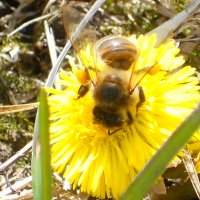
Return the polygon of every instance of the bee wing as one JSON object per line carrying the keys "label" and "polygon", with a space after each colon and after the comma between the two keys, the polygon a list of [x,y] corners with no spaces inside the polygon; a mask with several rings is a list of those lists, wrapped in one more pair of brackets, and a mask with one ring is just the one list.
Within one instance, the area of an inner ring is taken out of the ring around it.
{"label": "bee wing", "polygon": [[141,69],[137,69],[137,71],[134,66],[132,66],[130,79],[129,84],[129,92],[132,93],[133,93],[135,89],[140,83],[144,77],[148,74],[152,75],[156,73],[157,71],[157,63],[153,64],[152,66],[148,66]]}
{"label": "bee wing", "polygon": [[76,54],[78,58],[82,65],[89,74],[89,76],[92,82],[96,82],[97,76],[97,69],[96,65],[97,61],[96,62],[97,56],[95,46],[98,37],[98,33],[92,25],[88,24],[81,32],[75,40],[74,42],[73,39],[73,35],[77,27],[80,23],[84,16],[84,15],[70,5],[66,5],[68,6],[65,6],[62,13],[63,23],[68,37],[71,41]]}

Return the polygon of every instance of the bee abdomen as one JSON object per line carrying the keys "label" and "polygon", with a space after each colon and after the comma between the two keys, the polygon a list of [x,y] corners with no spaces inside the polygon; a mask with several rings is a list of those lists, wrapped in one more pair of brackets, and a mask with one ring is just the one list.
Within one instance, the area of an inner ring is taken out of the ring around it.
{"label": "bee abdomen", "polygon": [[124,70],[128,70],[132,64],[133,63],[134,63],[138,54],[138,51],[136,46],[130,41],[127,38],[119,36],[109,36],[99,41],[97,46],[100,56],[108,66],[112,67],[112,68]]}

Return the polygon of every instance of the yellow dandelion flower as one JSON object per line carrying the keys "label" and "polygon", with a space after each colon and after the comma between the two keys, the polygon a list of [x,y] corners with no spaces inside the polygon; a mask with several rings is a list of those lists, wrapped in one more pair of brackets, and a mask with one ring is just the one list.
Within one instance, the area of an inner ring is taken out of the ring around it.
{"label": "yellow dandelion flower", "polygon": [[[84,97],[77,99],[80,84],[77,77],[73,72],[76,71],[76,65],[71,58],[72,72],[64,73],[60,73],[60,83],[64,86],[64,90],[52,89],[47,90],[52,94],[48,98],[50,109],[50,129],[52,149],[52,165],[54,170],[63,175],[64,178],[69,181],[73,189],[80,188],[80,190],[98,198],[112,197],[118,199],[136,175],[155,152],[180,124],[191,112],[195,107],[200,99],[198,80],[194,75],[196,70],[189,66],[181,67],[184,62],[183,57],[178,56],[179,50],[176,46],[174,40],[169,40],[159,46],[155,46],[156,40],[155,35],[147,36],[140,35],[137,39],[135,35],[128,38],[136,44],[139,50],[139,54],[135,66],[136,69],[141,69],[145,67],[151,66],[156,63],[156,66],[144,77],[140,83],[145,95],[145,101],[137,111],[134,103],[130,107],[130,111],[133,116],[133,123],[125,126],[109,135],[107,128],[99,124],[94,122],[93,110],[95,105],[92,88]],[[89,65],[93,58],[85,50],[85,56]],[[100,65],[97,69],[105,70]]]}

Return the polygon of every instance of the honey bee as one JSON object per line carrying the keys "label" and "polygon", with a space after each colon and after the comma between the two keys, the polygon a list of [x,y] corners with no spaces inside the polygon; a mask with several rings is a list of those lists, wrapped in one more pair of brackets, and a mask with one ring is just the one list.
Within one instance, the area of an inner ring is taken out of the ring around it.
{"label": "honey bee", "polygon": [[[143,89],[139,84],[143,77],[150,71],[152,67],[146,68],[143,70],[134,71],[134,66],[139,55],[139,51],[137,45],[135,44],[127,38],[122,36],[112,35],[105,37],[101,39],[97,39],[97,34],[95,30],[88,25],[81,33],[77,39],[73,43],[73,47],[84,65],[85,65],[84,74],[86,81],[80,85],[77,100],[82,97],[91,89],[95,103],[93,110],[93,114],[94,122],[102,125],[110,130],[113,129],[120,129],[133,123],[134,119],[133,115],[129,109],[132,105],[136,105],[136,113],[145,100],[145,95]],[[74,27],[79,24],[78,18],[79,20],[80,14],[76,10],[68,6],[63,9],[63,22],[69,37],[72,37]],[[87,66],[85,59],[80,53],[81,50],[85,48],[89,43],[90,49],[90,55],[93,59],[92,64],[94,66]],[[99,70],[97,64],[102,62],[105,67],[103,70]],[[136,76],[140,77],[136,84],[134,81]],[[95,74],[95,77],[91,74]]]}

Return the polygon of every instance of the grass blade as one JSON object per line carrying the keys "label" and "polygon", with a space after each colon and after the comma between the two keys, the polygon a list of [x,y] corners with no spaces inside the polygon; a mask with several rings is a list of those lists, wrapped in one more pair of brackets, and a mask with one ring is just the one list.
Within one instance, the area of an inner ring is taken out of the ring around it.
{"label": "grass blade", "polygon": [[169,35],[173,33],[173,31],[174,31],[180,27],[181,25],[182,24],[189,19],[189,17],[193,15],[194,13],[198,8],[200,4],[200,0],[194,0],[196,1],[192,1],[190,5],[184,10],[173,17],[159,26],[148,33],[146,34],[151,34],[155,33],[157,36],[157,45],[158,45],[164,41],[169,37]]}
{"label": "grass blade", "polygon": [[49,135],[49,131],[48,112],[48,108],[46,94],[43,89],[40,94],[40,99],[39,97],[40,102],[39,107],[39,135],[38,139],[36,143],[36,154],[33,154],[32,163],[33,186],[34,199],[41,200],[51,200],[52,198],[52,192],[51,183],[52,183],[50,159],[50,152]]}

